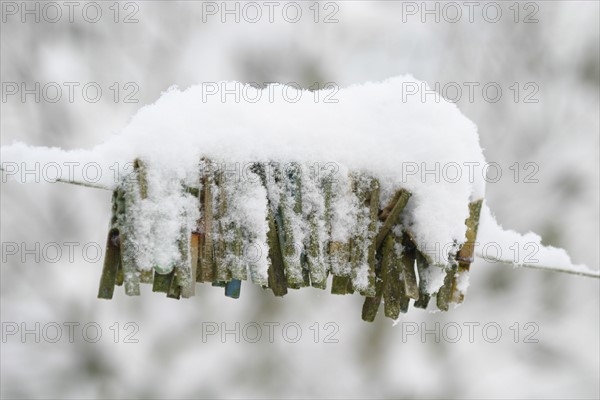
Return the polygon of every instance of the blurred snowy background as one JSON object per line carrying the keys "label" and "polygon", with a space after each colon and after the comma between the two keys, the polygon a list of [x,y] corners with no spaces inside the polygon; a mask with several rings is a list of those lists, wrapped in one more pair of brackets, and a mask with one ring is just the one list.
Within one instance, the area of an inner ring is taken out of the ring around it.
{"label": "blurred snowy background", "polygon": [[[119,132],[138,108],[155,101],[166,88],[229,79],[245,82],[296,82],[305,87],[332,82],[341,86],[408,73],[431,84],[456,82],[464,90],[457,106],[478,125],[487,160],[501,164],[504,178],[487,186],[487,201],[504,228],[541,233],[545,243],[565,248],[576,262],[599,268],[599,2],[593,1],[496,2],[487,8],[487,20],[494,19],[495,4],[503,10],[498,22],[488,22],[482,13],[488,3],[479,2],[470,23],[466,4],[458,2],[462,17],[454,24],[455,12],[438,2],[440,22],[423,12],[422,2],[411,3],[418,11],[399,1],[340,1],[329,4],[302,1],[301,21],[291,24],[282,17],[283,2],[274,10],[274,23],[269,23],[266,4],[258,2],[264,14],[258,24],[228,16],[203,14],[203,3],[194,1],[110,2],[99,2],[103,16],[94,24],[81,17],[85,2],[78,3],[70,23],[66,4],[58,3],[63,15],[54,23],[56,9],[40,7],[40,23],[31,15],[21,22],[23,2],[2,2],[1,51],[1,81],[22,84],[57,82],[63,87],[63,98],[55,103],[17,95],[2,97],[1,145],[18,140],[35,145],[88,148]],[[478,262],[472,267],[471,285],[464,305],[449,312],[432,314],[412,308],[395,327],[380,314],[373,325],[360,321],[361,296],[334,296],[316,289],[293,291],[282,300],[246,282],[238,301],[223,297],[222,290],[201,285],[194,299],[175,301],[144,289],[140,298],[127,298],[119,287],[112,302],[95,299],[102,262],[85,262],[78,246],[72,263],[66,254],[56,263],[3,255],[1,271],[1,317],[4,333],[15,324],[34,330],[36,321],[48,328],[37,344],[34,334],[5,336],[1,345],[1,394],[3,398],[162,398],[223,397],[452,398],[599,398],[599,319],[600,285],[596,280]],[[110,193],[60,184],[21,185],[1,183],[1,240],[32,246],[36,243],[95,242],[104,247],[109,217]],[[250,343],[251,327],[236,341],[235,335],[202,337],[212,323],[235,330],[235,323],[261,325],[264,333],[259,343]],[[95,104],[84,100],[80,88],[91,81],[103,88],[102,96]],[[93,344],[83,339],[80,327],[92,321],[102,329],[102,338]],[[498,102],[487,101],[480,88],[493,81],[504,90]],[[284,337],[281,328],[285,323],[297,323],[303,333],[298,343],[287,343],[294,331]],[[538,165],[537,183],[523,183],[526,162]],[[124,343],[126,322],[137,324],[136,343]],[[53,322],[62,326],[63,337],[51,344]],[[510,166],[519,161],[522,179],[515,184]],[[123,103],[123,96],[134,92],[127,83],[134,82],[136,103]],[[72,103],[63,82],[77,82]],[[71,344],[67,336],[69,322],[79,323]],[[340,329],[332,336],[338,343],[324,342],[331,325]],[[279,323],[270,344],[266,323]],[[479,83],[470,102],[466,81]],[[434,330],[437,322],[441,332],[421,338],[423,328]],[[110,87],[116,82],[121,91],[118,103]],[[534,104],[523,100],[538,87]],[[501,337],[493,344],[496,325],[502,329]],[[87,19],[95,19],[95,8],[87,8]],[[322,21],[334,11],[335,24]],[[532,344],[524,340],[537,327]],[[463,335],[452,344],[458,325]],[[469,323],[474,323],[474,336],[469,340]],[[409,336],[402,334],[416,327],[420,332]],[[122,23],[127,15],[138,22]],[[520,89],[517,100],[512,84]],[[25,5],[35,11],[35,1]]]}

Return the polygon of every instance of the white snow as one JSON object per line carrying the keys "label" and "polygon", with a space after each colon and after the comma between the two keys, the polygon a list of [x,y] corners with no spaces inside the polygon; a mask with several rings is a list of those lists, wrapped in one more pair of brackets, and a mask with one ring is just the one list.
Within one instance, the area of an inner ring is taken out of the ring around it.
{"label": "white snow", "polygon": [[154,167],[152,160],[146,163],[148,191],[148,197],[144,199],[138,199],[134,203],[135,210],[128,214],[134,217],[132,231],[135,235],[134,240],[138,267],[143,270],[150,270],[155,268],[162,273],[169,272],[176,263],[181,261],[178,242],[182,237],[182,226],[190,233],[200,215],[196,198],[189,194],[183,193],[180,181],[172,179],[170,171]]}
{"label": "white snow", "polygon": [[542,269],[563,269],[575,273],[598,275],[600,273],[584,265],[574,264],[565,250],[550,246],[546,246],[541,243],[542,239],[537,233],[529,232],[523,235],[513,230],[505,230],[496,220],[488,206],[484,203],[481,213],[476,249],[477,255],[487,261],[492,262],[500,261],[508,264],[512,264],[516,267],[524,265]]}

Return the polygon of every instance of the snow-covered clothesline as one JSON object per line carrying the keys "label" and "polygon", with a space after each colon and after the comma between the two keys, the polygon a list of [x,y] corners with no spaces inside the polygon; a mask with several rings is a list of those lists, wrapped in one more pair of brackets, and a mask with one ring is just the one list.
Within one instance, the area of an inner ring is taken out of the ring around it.
{"label": "snow-covered clothesline", "polygon": [[[120,179],[115,180],[112,173],[103,173],[97,181],[90,184],[80,172],[69,170],[69,175],[60,175],[58,181],[122,191],[126,188],[127,165],[135,159],[144,161],[145,198],[132,202],[133,211],[127,211],[133,225],[142,269],[164,273],[180,261],[182,227],[190,234],[202,220],[208,204],[201,204],[201,196],[193,196],[185,187],[200,194],[207,176],[217,177],[213,172],[207,175],[202,160],[209,160],[211,166],[224,166],[225,176],[237,175],[233,182],[209,183],[216,191],[223,190],[228,201],[225,223],[248,227],[242,243],[251,236],[251,243],[268,253],[269,209],[277,211],[287,192],[300,196],[302,206],[289,214],[286,222],[291,238],[308,238],[307,230],[316,229],[322,247],[325,242],[350,243],[358,237],[370,238],[385,222],[371,216],[381,213],[402,189],[411,195],[393,231],[400,242],[405,232],[419,252],[444,272],[430,282],[428,292],[434,294],[444,285],[445,271],[456,265],[456,256],[467,240],[470,206],[485,196],[485,180],[482,172],[485,162],[475,125],[461,114],[456,105],[442,100],[422,102],[420,98],[399,96],[406,84],[423,84],[408,75],[376,83],[352,86],[338,91],[338,103],[315,103],[312,96],[296,96],[297,102],[273,101],[265,96],[249,96],[261,99],[255,103],[222,102],[220,98],[205,98],[200,85],[181,91],[172,87],[155,103],[140,110],[121,133],[90,150],[67,151],[56,148],[36,148],[20,143],[2,147],[2,163],[12,163],[12,176],[19,178],[13,167],[30,163],[94,163],[106,172],[119,165]],[[511,246],[535,246],[535,266],[598,278],[598,273],[584,266],[574,265],[564,250],[543,246],[540,237],[532,233],[524,235],[501,229],[485,204],[482,208],[477,243],[493,243],[497,252],[482,254],[488,260],[495,258],[515,265],[532,266],[525,251],[514,260]],[[474,173],[460,174],[454,179],[426,180],[419,174],[406,174],[402,165],[468,165]],[[331,207],[329,232],[325,227],[325,192],[323,173],[330,174],[331,191],[339,201]],[[287,166],[285,172],[269,171],[262,186],[255,165]],[[263,283],[272,257],[265,257],[255,278]],[[291,244],[299,254],[308,254],[307,241],[297,239]],[[361,200],[360,188],[369,193],[372,184],[377,186],[377,199]],[[358,274],[353,284],[361,290],[369,275]],[[402,257],[403,243],[398,243],[395,251]],[[457,283],[463,291],[469,282],[463,279]],[[226,229],[221,233],[230,239],[230,231]],[[303,179],[316,173],[319,179]],[[244,87],[249,92],[261,90],[251,87]],[[324,271],[332,272],[329,261]],[[378,266],[383,255],[377,252]],[[371,218],[365,204],[370,203]],[[275,213],[273,217],[286,218]]]}

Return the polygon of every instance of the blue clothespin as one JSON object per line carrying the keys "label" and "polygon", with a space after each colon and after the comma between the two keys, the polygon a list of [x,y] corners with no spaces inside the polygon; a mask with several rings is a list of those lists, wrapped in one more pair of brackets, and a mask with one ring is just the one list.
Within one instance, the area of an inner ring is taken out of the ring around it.
{"label": "blue clothespin", "polygon": [[241,280],[235,279],[233,279],[227,283],[225,287],[225,296],[232,298],[237,299],[240,297],[241,285]]}

